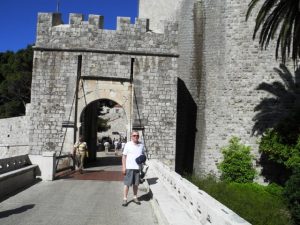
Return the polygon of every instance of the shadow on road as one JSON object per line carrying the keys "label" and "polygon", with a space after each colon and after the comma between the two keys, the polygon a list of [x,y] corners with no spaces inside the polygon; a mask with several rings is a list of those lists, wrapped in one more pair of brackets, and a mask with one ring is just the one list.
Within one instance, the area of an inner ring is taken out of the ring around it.
{"label": "shadow on road", "polygon": [[10,215],[23,213],[24,212],[30,209],[34,208],[35,204],[31,204],[27,205],[13,209],[9,210],[6,210],[2,212],[0,212],[0,219],[2,218],[9,217]]}

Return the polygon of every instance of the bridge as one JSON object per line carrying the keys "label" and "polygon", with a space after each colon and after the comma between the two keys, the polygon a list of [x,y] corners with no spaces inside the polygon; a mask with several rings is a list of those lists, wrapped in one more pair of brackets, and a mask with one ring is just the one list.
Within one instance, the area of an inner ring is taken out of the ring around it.
{"label": "bridge", "polygon": [[[142,204],[138,205],[131,201],[132,190],[129,195],[129,203],[127,207],[121,207],[123,186],[122,182],[123,178],[121,171],[121,157],[109,155],[101,158],[86,168],[83,174],[72,171],[67,171],[56,173],[55,179],[51,181],[42,181],[38,179],[29,185],[3,195],[4,189],[12,190],[17,185],[24,181],[25,174],[4,187],[3,184],[7,179],[11,179],[19,173],[10,172],[10,176],[6,176],[7,172],[0,175],[1,198],[0,213],[0,221],[2,225],[20,224],[25,225],[41,224],[56,225],[76,224],[81,225],[134,224],[189,225],[203,225],[207,224],[220,225],[245,225],[249,223],[203,191],[157,160],[149,160],[147,164],[149,168],[144,183],[139,186],[139,199]],[[5,164],[11,164],[8,157]],[[2,169],[4,164],[3,159],[0,163]]]}

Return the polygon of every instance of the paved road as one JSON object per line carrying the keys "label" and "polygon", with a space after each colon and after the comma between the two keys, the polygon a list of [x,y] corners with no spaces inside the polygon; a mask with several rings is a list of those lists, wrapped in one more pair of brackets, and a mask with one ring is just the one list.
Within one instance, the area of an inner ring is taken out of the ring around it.
{"label": "paved road", "polygon": [[[0,203],[0,224],[3,225],[121,225],[126,224],[135,225],[152,225],[157,224],[157,220],[152,210],[150,200],[143,186],[140,187],[139,194],[142,205],[137,205],[131,201],[127,207],[121,207],[122,197],[122,192],[123,186],[121,181],[82,180],[74,179],[62,179],[51,182],[40,182],[8,198]],[[129,195],[129,201],[132,197],[132,188]],[[102,172],[103,168],[97,167]],[[95,171],[95,166],[92,171]]]}

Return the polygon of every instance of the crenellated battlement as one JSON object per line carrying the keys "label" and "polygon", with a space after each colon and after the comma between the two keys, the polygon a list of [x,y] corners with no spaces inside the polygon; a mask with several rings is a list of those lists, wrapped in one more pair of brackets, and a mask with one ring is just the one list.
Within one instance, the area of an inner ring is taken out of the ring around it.
{"label": "crenellated battlement", "polygon": [[[83,14],[71,13],[70,12],[69,19],[69,23],[67,24],[63,24],[60,13],[39,13],[38,16],[38,26],[48,27],[52,27],[60,25],[68,25],[71,27],[80,27],[89,26],[90,29],[93,26],[98,29],[103,29],[104,21],[104,17],[100,15],[96,15],[90,14],[87,21],[84,21],[84,17]],[[129,17],[117,17],[117,30],[130,30],[134,29],[136,31],[140,30],[141,32],[145,32],[149,31],[149,20],[147,19],[140,18],[136,18],[134,24],[131,24],[131,18]]]}
{"label": "crenellated battlement", "polygon": [[114,50],[118,51],[119,50],[156,52],[177,54],[177,37],[178,27],[177,23],[169,22],[163,22],[165,28],[163,33],[154,33],[149,30],[149,19],[136,18],[134,24],[131,24],[130,17],[117,17],[117,30],[107,30],[103,29],[104,21],[104,17],[100,15],[89,15],[87,21],[84,20],[84,15],[72,13],[69,16],[69,24],[63,24],[60,13],[39,13],[38,16],[37,32],[36,47],[45,48],[57,48],[78,49],[82,48],[87,49]]}

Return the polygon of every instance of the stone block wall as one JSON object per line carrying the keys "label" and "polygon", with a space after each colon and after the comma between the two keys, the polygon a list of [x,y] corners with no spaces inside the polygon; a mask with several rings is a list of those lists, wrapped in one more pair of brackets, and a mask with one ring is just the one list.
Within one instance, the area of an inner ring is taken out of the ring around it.
{"label": "stone block wall", "polygon": [[[147,17],[159,24],[160,18],[173,18],[173,14],[178,16],[179,29],[178,34],[178,49],[179,53],[178,64],[178,76],[183,82],[197,105],[197,116],[194,161],[194,170],[197,174],[208,173],[218,173],[217,164],[222,160],[221,147],[227,145],[230,138],[235,135],[241,138],[243,143],[251,146],[254,154],[258,156],[257,145],[258,138],[251,136],[253,124],[252,119],[255,115],[254,108],[266,94],[254,90],[262,81],[270,82],[277,78],[273,71],[273,67],[278,67],[278,62],[275,61],[273,45],[268,51],[260,51],[257,41],[253,41],[252,37],[255,20],[253,16],[246,22],[245,17],[249,1],[235,0],[237,1],[223,0],[182,0],[179,7],[175,5],[160,12],[161,16],[150,13],[165,4],[163,0],[156,0],[147,5],[146,9],[139,9],[140,17]],[[146,6],[145,0],[140,0],[140,7]]]}
{"label": "stone block wall", "polygon": [[[139,56],[141,57],[136,57],[133,77],[135,86],[135,92],[138,93],[138,106],[134,105],[134,117],[138,120],[137,116],[140,116],[141,122],[144,128],[145,142],[149,157],[159,159],[170,167],[174,168],[175,164],[176,125],[177,88],[177,59],[170,57],[153,57]],[[139,111],[137,113],[137,106]]]}
{"label": "stone block wall", "polygon": [[[76,89],[77,73],[79,63],[78,56],[82,56],[80,72],[85,84],[80,89],[84,86],[86,90],[97,90],[101,93],[101,82],[105,85],[111,80],[111,85],[116,82],[123,84],[122,82],[132,83],[138,96],[134,106],[139,106],[139,113],[145,129],[145,140],[151,157],[162,157],[170,166],[174,166],[174,161],[176,114],[177,59],[178,55],[177,33],[178,27],[176,23],[170,22],[164,23],[164,33],[154,33],[148,30],[149,21],[145,19],[136,19],[135,24],[130,24],[130,18],[118,18],[117,30],[102,30],[103,18],[97,15],[90,15],[88,21],[84,21],[81,14],[70,14],[69,24],[62,24],[59,14],[39,13],[38,20],[37,36],[34,55],[34,62],[30,119],[30,130],[31,154],[40,154],[46,151],[68,151],[72,144],[71,138],[74,128],[63,128],[62,124],[66,122],[73,124],[75,119],[74,98]],[[83,104],[88,104],[101,98],[101,94],[85,93],[84,99],[89,100]],[[64,140],[66,132],[68,139]],[[135,114],[132,118],[138,118]]]}
{"label": "stone block wall", "polygon": [[14,156],[28,154],[29,149],[28,128],[28,117],[26,116],[19,116],[21,117],[17,117],[2,119],[0,119],[0,128],[1,126],[0,133],[0,158],[6,158]]}
{"label": "stone block wall", "polygon": [[65,130],[62,126],[64,121],[74,120],[74,117],[69,118],[71,106],[74,108],[74,98],[76,83],[77,59],[78,54],[63,52],[39,51],[35,51],[34,56],[33,73],[31,95],[31,109],[29,112],[29,134],[31,154],[40,154],[45,151],[60,151],[62,147],[62,143],[64,138]]}
{"label": "stone block wall", "polygon": [[222,158],[220,148],[228,144],[228,140],[233,136],[237,136],[241,138],[243,143],[251,146],[254,154],[258,156],[257,145],[258,138],[252,136],[252,129],[254,124],[252,120],[255,114],[254,107],[267,95],[254,89],[262,82],[271,82],[274,78],[274,73],[273,68],[278,66],[278,62],[275,61],[274,50],[272,45],[268,51],[260,51],[257,41],[252,40],[255,18],[251,17],[248,22],[244,21],[249,2],[240,0],[232,1],[226,1],[216,0],[214,1],[199,1],[201,5],[200,9],[203,16],[202,31],[203,49],[201,59],[201,71],[204,82],[204,87],[200,92],[205,93],[205,97],[199,99],[199,105],[203,105],[204,127],[202,132],[205,136],[202,143],[203,148],[200,151],[200,159],[198,164],[195,164],[195,170],[199,173],[203,172],[207,173],[212,172],[216,172],[216,165]]}

